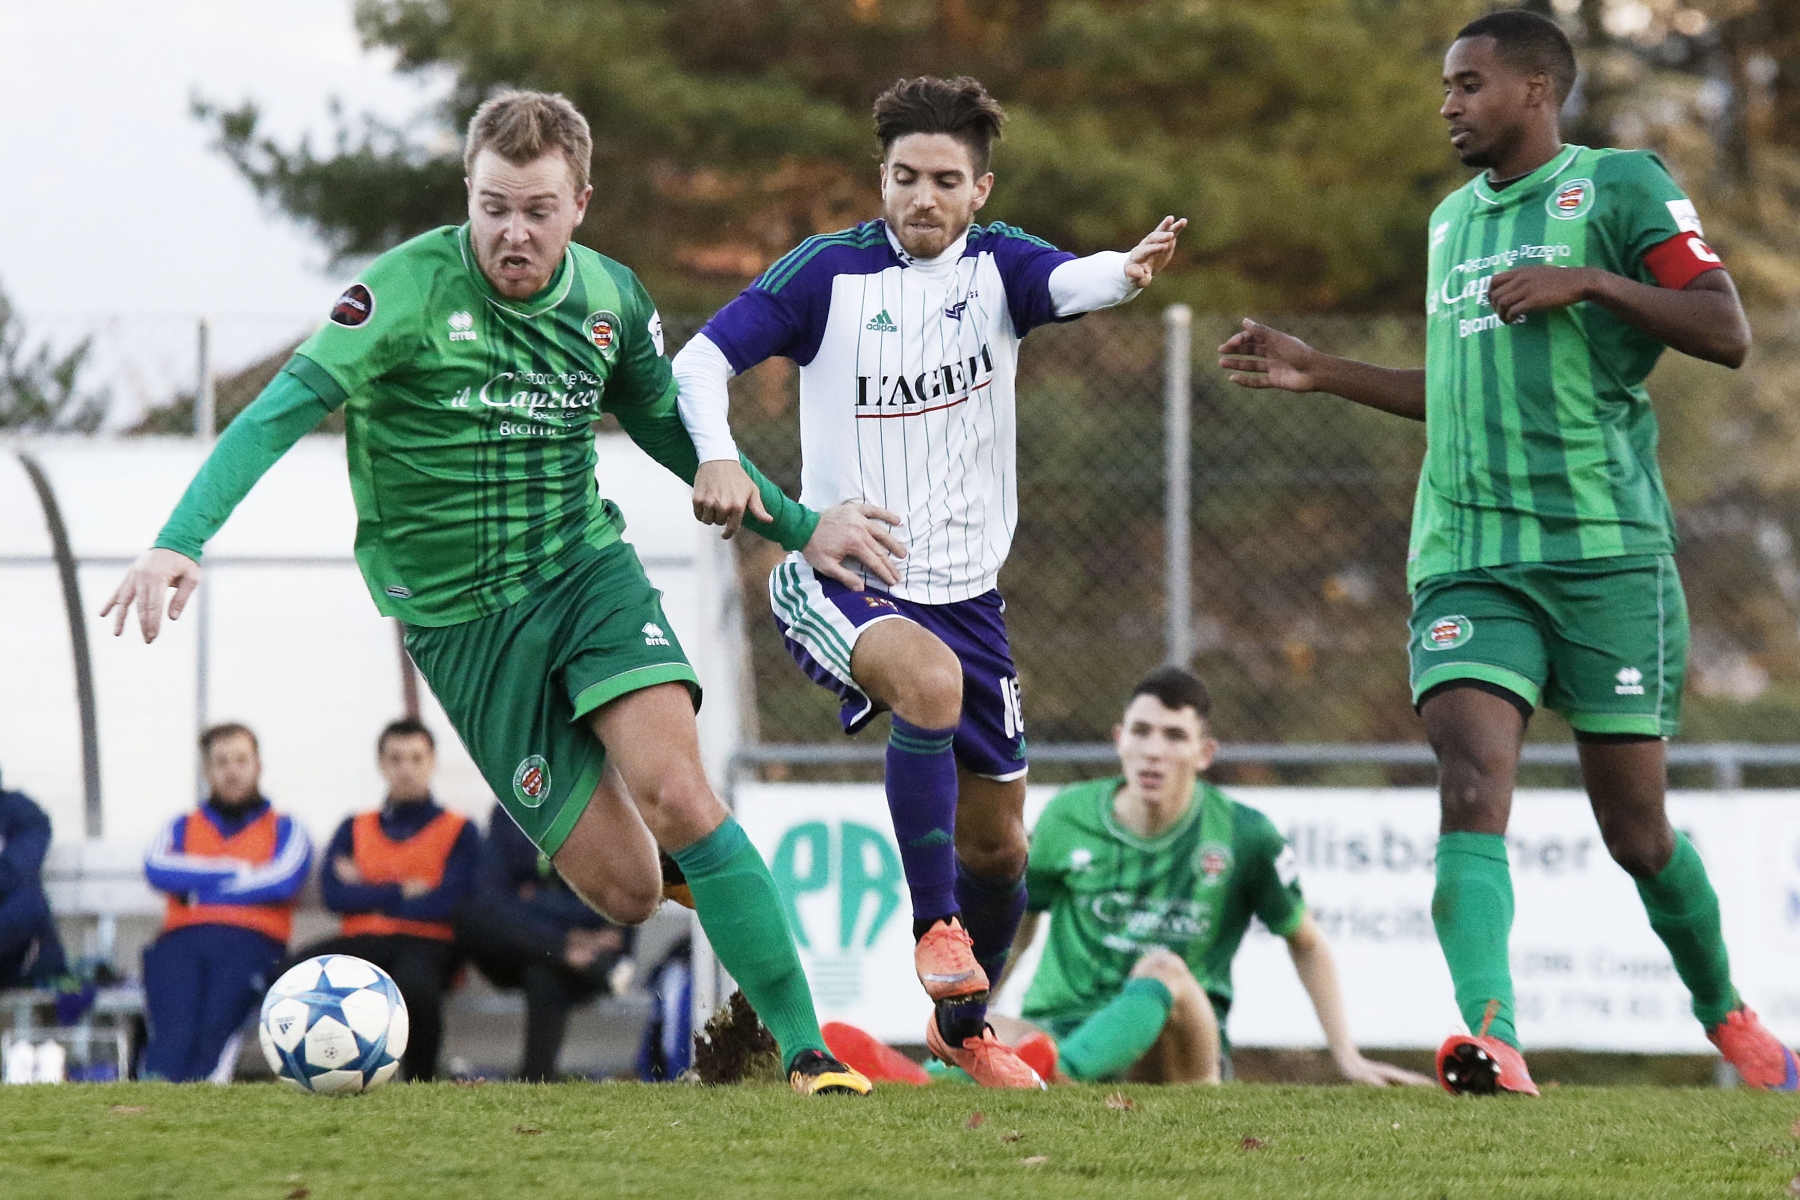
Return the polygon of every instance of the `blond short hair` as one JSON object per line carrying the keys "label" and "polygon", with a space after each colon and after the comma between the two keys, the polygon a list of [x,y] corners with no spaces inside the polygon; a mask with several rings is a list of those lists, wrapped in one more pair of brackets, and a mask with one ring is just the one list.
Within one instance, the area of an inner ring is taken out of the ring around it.
{"label": "blond short hair", "polygon": [[474,162],[481,150],[489,148],[512,165],[527,165],[553,150],[560,150],[568,162],[577,195],[587,187],[593,142],[587,121],[569,100],[561,94],[530,91],[508,90],[494,95],[481,104],[470,121],[465,146],[465,171],[472,176]]}

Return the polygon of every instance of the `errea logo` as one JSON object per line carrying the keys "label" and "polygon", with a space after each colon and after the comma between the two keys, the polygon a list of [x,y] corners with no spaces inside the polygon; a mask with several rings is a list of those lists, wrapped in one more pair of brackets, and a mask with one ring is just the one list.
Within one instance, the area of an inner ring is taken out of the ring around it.
{"label": "errea logo", "polygon": [[640,631],[644,634],[646,646],[669,646],[670,643],[664,631],[654,623],[646,623]]}
{"label": "errea logo", "polygon": [[473,328],[473,315],[465,310],[451,314],[447,321],[449,328],[449,340],[453,342],[465,341],[472,342],[477,339],[477,335]]}
{"label": "errea logo", "polygon": [[1645,695],[1645,689],[1642,682],[1643,674],[1640,670],[1634,667],[1625,667],[1618,671],[1616,675],[1617,684],[1614,689],[1616,694],[1623,695]]}

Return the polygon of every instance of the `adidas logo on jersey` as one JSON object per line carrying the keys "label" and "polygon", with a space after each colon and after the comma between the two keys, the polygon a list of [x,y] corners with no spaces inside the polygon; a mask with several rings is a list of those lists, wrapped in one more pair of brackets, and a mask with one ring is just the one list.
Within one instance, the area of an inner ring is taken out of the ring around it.
{"label": "adidas logo on jersey", "polygon": [[885,308],[866,324],[866,329],[877,332],[898,332],[898,326],[893,321]]}
{"label": "adidas logo on jersey", "polygon": [[643,627],[641,632],[645,635],[645,644],[652,646],[669,646],[670,642],[661,628],[654,623],[646,623]]}
{"label": "adidas logo on jersey", "polygon": [[472,314],[466,311],[459,311],[451,315],[448,319],[449,332],[448,337],[451,342],[466,341],[472,342],[477,339],[477,335],[473,328],[473,319]]}

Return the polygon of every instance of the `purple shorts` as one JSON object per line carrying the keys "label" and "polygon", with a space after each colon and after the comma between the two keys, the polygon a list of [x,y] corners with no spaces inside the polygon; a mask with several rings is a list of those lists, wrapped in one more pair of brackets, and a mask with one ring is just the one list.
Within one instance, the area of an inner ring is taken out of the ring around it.
{"label": "purple shorts", "polygon": [[840,719],[847,735],[861,731],[883,708],[856,686],[850,668],[851,653],[862,631],[883,620],[909,619],[937,636],[959,657],[964,675],[962,716],[953,745],[958,764],[976,774],[1003,782],[1025,776],[1028,766],[1020,686],[1004,626],[1004,602],[997,590],[950,604],[923,604],[871,590],[856,592],[833,580],[816,575],[805,562],[791,556],[770,573],[769,590],[772,610],[790,654],[811,679],[840,697]]}

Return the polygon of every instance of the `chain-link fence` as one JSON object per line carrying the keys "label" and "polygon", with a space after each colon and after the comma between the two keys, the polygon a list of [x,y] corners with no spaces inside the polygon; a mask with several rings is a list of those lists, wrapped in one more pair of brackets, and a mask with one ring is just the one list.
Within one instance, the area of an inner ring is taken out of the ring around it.
{"label": "chain-link fence", "polygon": [[[1214,691],[1216,729],[1236,743],[1390,743],[1420,739],[1406,688],[1404,563],[1413,491],[1424,442],[1423,427],[1329,397],[1246,391],[1227,383],[1211,351],[1234,327],[1228,317],[1195,318],[1192,435],[1193,663]],[[1001,576],[1033,745],[1105,741],[1129,684],[1164,658],[1163,326],[1154,310],[1142,308],[1034,331],[1023,349],[1019,380],[1019,523],[1011,558]],[[1682,534],[1680,561],[1692,607],[1693,651],[1686,700],[1685,742],[1800,742],[1800,404],[1800,321],[1763,318],[1752,363],[1736,374],[1669,353],[1650,383],[1663,426],[1662,461]],[[750,622],[759,738],[765,742],[831,742],[838,738],[832,698],[806,682],[785,655],[768,613],[763,583],[780,551],[746,538],[741,559]],[[796,373],[789,363],[771,362],[734,383],[733,422],[746,453],[791,491],[799,482]],[[1323,348],[1393,366],[1422,362],[1422,322],[1400,318],[1309,318],[1277,323]],[[1533,722],[1534,739],[1567,739],[1559,721],[1546,715]],[[1376,773],[1392,781],[1420,778],[1417,766]],[[1270,771],[1238,767],[1238,777],[1276,778]]]}

